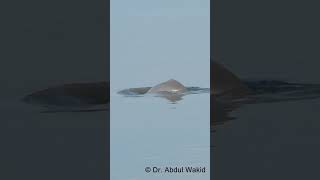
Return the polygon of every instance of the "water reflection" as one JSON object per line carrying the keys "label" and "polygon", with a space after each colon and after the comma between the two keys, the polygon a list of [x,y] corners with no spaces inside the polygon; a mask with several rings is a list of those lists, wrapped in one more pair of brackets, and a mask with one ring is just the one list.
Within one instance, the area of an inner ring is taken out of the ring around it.
{"label": "water reflection", "polygon": [[183,97],[187,95],[194,94],[209,93],[210,91],[210,89],[209,88],[191,87],[185,87],[185,91],[183,92],[174,92],[162,91],[155,93],[148,93],[148,91],[152,88],[150,87],[143,87],[139,88],[131,88],[122,90],[118,92],[120,94],[127,97],[143,97],[146,95],[151,95],[157,97],[163,98],[167,100],[172,103],[176,103],[179,101],[183,100]]}

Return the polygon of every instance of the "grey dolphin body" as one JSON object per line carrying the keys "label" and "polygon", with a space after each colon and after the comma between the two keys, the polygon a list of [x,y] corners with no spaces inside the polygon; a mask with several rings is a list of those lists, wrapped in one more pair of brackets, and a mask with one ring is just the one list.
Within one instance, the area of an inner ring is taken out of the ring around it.
{"label": "grey dolphin body", "polygon": [[149,93],[159,93],[163,92],[174,93],[182,93],[186,91],[186,87],[179,82],[173,79],[171,79],[167,81],[159,84],[153,87],[146,92]]}
{"label": "grey dolphin body", "polygon": [[170,79],[170,80],[163,82],[152,87],[147,87],[131,88],[122,90],[118,92],[119,94],[130,95],[135,95],[152,94],[181,94],[187,91],[187,88],[179,82],[173,79]]}
{"label": "grey dolphin body", "polygon": [[178,102],[176,101],[182,100],[182,98],[188,91],[187,87],[186,87],[182,84],[176,80],[172,79],[169,80],[164,82],[163,82],[152,87],[148,87],[132,88],[122,90],[118,92],[119,94],[128,95],[126,96],[136,95],[153,94],[159,97],[165,98],[166,99],[173,103]]}

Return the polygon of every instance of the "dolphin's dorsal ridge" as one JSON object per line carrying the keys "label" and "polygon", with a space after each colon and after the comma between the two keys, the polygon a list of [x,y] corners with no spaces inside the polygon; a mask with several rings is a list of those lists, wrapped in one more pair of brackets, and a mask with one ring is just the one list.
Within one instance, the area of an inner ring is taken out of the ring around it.
{"label": "dolphin's dorsal ridge", "polygon": [[184,92],[186,89],[184,85],[183,85],[179,82],[173,79],[171,79],[167,81],[159,84],[151,88],[148,92],[148,93],[152,93],[167,92],[173,93]]}
{"label": "dolphin's dorsal ridge", "polygon": [[174,79],[170,79],[166,82],[173,81],[178,82],[178,81]]}

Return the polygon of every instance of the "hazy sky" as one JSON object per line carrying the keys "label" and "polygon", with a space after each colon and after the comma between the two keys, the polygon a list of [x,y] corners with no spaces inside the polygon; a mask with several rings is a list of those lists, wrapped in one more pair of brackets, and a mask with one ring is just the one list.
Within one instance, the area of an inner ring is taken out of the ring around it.
{"label": "hazy sky", "polygon": [[135,1],[127,0],[113,0],[111,4],[111,88],[117,90],[123,88],[145,86],[153,85],[160,82],[173,78],[187,85],[194,86],[209,87],[209,76],[210,24],[209,1],[207,0],[139,0]]}

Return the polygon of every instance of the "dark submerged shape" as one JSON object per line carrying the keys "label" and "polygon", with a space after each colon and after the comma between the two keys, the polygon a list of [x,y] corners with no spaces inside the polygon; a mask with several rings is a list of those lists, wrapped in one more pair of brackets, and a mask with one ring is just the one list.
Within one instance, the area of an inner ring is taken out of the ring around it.
{"label": "dark submerged shape", "polygon": [[27,103],[35,104],[47,107],[88,107],[98,105],[104,105],[109,103],[109,83],[105,82],[98,82],[94,83],[76,83],[66,84],[59,86],[51,87],[43,90],[37,91],[24,97],[22,100]]}
{"label": "dark submerged shape", "polygon": [[213,94],[216,96],[222,96],[226,95],[231,98],[240,98],[248,95],[251,94],[251,89],[245,84],[235,75],[220,64],[216,62],[211,62],[210,65],[210,69],[211,75],[210,73],[211,83],[210,82],[211,90],[211,94]]}
{"label": "dark submerged shape", "polygon": [[231,112],[245,104],[269,103],[273,103],[289,101],[296,101],[310,99],[320,98],[320,84],[309,84],[291,83],[282,81],[274,80],[257,80],[253,81],[247,80],[241,80],[236,76],[221,65],[215,62],[211,62],[211,123],[212,127],[221,124],[225,123],[235,118],[230,115]]}

